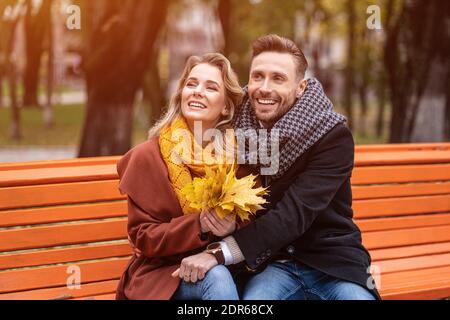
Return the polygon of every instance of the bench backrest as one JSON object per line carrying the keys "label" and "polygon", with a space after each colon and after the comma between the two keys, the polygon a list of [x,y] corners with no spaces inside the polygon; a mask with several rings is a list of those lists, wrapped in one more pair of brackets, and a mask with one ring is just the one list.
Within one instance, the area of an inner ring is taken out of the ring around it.
{"label": "bench backrest", "polygon": [[[120,157],[103,157],[71,160],[0,164],[0,299],[58,299],[92,297],[113,297],[117,282],[129,259],[131,251],[126,238],[126,198],[117,191],[118,182],[115,164]],[[371,252],[373,259],[383,270],[383,275],[401,270],[408,270],[408,265],[395,267],[390,263],[383,263],[399,257],[413,259],[425,254],[450,253],[450,143],[444,144],[359,146],[356,150],[354,174],[352,178],[355,220],[363,232],[363,242]],[[70,288],[66,284],[73,284],[79,274],[82,285],[80,289]],[[440,268],[450,260],[440,259],[433,267]]]}

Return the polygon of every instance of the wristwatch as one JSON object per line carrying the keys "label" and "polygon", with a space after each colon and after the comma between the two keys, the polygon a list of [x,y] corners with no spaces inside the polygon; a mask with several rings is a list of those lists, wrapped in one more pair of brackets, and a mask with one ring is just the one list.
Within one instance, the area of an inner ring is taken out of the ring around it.
{"label": "wristwatch", "polygon": [[218,264],[224,265],[225,263],[225,259],[221,246],[222,245],[218,242],[214,242],[210,244],[209,244],[206,249],[206,252],[213,255],[217,260],[218,262]]}

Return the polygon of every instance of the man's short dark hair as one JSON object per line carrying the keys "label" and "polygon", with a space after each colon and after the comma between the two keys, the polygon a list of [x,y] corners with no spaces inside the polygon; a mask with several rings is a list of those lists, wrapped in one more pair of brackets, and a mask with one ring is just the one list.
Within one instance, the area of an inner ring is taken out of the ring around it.
{"label": "man's short dark hair", "polygon": [[252,48],[252,59],[264,52],[270,52],[287,53],[292,55],[297,66],[296,74],[301,78],[304,77],[308,64],[303,52],[293,41],[287,38],[283,37],[273,34],[269,34],[259,38],[253,43]]}

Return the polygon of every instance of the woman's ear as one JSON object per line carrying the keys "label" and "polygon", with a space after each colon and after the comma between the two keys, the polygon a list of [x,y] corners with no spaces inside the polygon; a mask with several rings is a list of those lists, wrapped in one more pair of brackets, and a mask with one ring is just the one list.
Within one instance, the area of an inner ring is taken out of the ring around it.
{"label": "woman's ear", "polygon": [[225,107],[222,111],[221,114],[224,116],[228,116],[230,112],[229,113],[229,109],[226,105]]}

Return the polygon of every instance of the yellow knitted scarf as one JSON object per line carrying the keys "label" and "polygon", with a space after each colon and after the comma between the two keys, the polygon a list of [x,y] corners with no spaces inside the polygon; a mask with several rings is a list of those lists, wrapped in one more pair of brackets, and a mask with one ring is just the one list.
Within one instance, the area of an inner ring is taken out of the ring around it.
{"label": "yellow knitted scarf", "polygon": [[217,151],[217,146],[210,142],[204,149],[197,143],[184,118],[181,115],[168,125],[161,129],[159,140],[159,144],[162,157],[166,164],[168,169],[169,178],[179,201],[181,207],[184,214],[198,213],[199,211],[190,207],[190,203],[180,191],[183,187],[192,182],[193,176],[204,176],[206,166],[213,170],[217,169],[218,164],[223,163],[227,160],[231,166],[230,159],[234,159],[234,153],[230,155],[230,150],[235,150],[235,140],[234,135],[231,130],[227,130],[227,136],[224,140],[224,146],[221,146],[222,150],[227,150],[219,155],[214,151]]}

